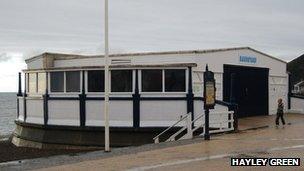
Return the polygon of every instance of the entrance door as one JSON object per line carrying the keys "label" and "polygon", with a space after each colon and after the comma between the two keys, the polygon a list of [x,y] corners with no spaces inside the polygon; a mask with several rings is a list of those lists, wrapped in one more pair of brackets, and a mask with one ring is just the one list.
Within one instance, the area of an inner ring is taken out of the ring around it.
{"label": "entrance door", "polygon": [[239,117],[244,117],[262,115],[268,115],[268,83],[269,69],[265,68],[246,67],[242,66],[224,65],[223,87],[224,95],[223,100],[229,102],[231,97],[231,92],[234,91],[236,103],[238,104]]}

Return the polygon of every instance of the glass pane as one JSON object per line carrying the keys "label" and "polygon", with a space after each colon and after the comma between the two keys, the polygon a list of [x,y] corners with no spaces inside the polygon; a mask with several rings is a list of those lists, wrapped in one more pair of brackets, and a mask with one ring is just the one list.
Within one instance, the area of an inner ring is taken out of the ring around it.
{"label": "glass pane", "polygon": [[51,88],[51,92],[63,92],[64,90],[64,72],[51,72],[50,74]]}
{"label": "glass pane", "polygon": [[142,70],[142,91],[145,92],[162,92],[162,70],[158,69],[156,70]]}
{"label": "glass pane", "polygon": [[169,70],[165,70],[165,91],[168,92],[184,92],[186,91],[185,87],[186,83],[185,78],[185,70],[183,69],[167,69]]}
{"label": "glass pane", "polygon": [[80,72],[78,71],[70,71],[66,72],[66,92],[80,92]]}
{"label": "glass pane", "polygon": [[112,70],[111,73],[111,92],[132,92],[132,70]]}
{"label": "glass pane", "polygon": [[88,92],[104,92],[104,71],[102,70],[96,70],[92,71],[88,71]]}
{"label": "glass pane", "polygon": [[29,85],[28,83],[29,88],[30,89],[28,89],[30,93],[34,93],[38,91],[37,90],[36,83],[37,85],[36,78],[37,80],[36,74],[38,73],[29,73],[29,79],[28,77]]}
{"label": "glass pane", "polygon": [[38,93],[45,93],[46,89],[46,73],[38,73]]}

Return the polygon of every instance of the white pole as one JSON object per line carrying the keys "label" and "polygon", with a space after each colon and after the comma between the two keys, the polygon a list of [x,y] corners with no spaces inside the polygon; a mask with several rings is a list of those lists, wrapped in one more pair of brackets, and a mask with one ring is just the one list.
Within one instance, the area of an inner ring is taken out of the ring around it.
{"label": "white pole", "polygon": [[108,55],[109,51],[108,38],[108,0],[105,0],[105,24],[105,37],[104,35],[105,41],[105,53],[104,57],[105,63],[105,69],[104,71],[105,77],[104,81],[105,85],[104,84],[105,89],[104,108],[105,132],[105,151],[108,152],[110,151],[109,131],[109,70]]}

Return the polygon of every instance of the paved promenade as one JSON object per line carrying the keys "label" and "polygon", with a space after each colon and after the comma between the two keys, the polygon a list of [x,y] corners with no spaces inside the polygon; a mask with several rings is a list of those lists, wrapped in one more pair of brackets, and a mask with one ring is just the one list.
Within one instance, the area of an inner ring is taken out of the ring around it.
{"label": "paved promenade", "polygon": [[[213,135],[210,141],[205,141],[201,139],[197,139],[176,145],[170,145],[159,148],[153,148],[125,154],[115,155],[108,154],[92,159],[83,158],[75,163],[66,164],[60,163],[50,160],[55,166],[49,166],[40,170],[52,171],[55,170],[130,170],[134,171],[141,170],[164,170],[168,171],[172,170],[209,170],[207,171],[225,170],[304,170],[303,163],[304,157],[304,115],[290,114],[286,116],[287,123],[292,123],[284,127],[275,128],[274,124],[274,116],[269,116],[248,118],[240,120],[240,127],[241,131],[237,133],[221,135]],[[274,167],[270,166],[252,167],[230,167],[230,157],[301,157],[301,167]],[[43,162],[40,166],[42,169]]]}

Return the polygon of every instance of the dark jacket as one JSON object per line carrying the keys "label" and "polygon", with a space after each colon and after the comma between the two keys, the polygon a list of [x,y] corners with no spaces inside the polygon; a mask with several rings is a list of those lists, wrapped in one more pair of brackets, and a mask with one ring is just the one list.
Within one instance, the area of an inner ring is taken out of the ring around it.
{"label": "dark jacket", "polygon": [[280,103],[279,105],[278,103],[277,114],[283,114],[284,110],[284,106],[283,103]]}

